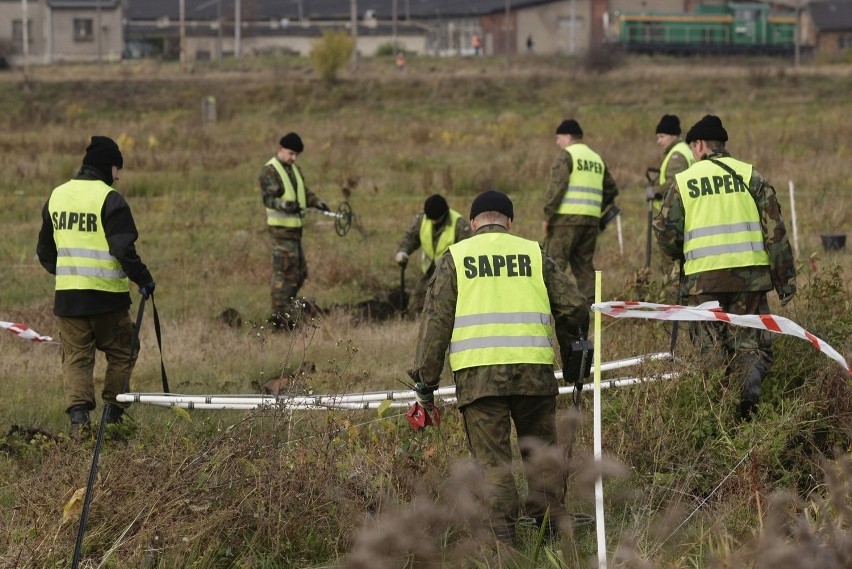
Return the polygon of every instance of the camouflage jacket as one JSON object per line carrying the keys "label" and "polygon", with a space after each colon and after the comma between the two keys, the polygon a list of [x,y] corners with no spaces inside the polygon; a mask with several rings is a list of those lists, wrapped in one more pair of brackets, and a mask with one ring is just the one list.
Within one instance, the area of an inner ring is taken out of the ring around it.
{"label": "camouflage jacket", "polygon": [[[284,193],[283,183],[275,168],[271,165],[265,164],[260,173],[259,179],[263,203],[266,208],[280,210],[284,210],[284,201],[282,197]],[[275,227],[276,233],[282,238],[300,239],[302,232],[301,228],[291,228]],[[316,207],[322,200],[305,185],[306,205],[310,207]],[[292,165],[281,163],[283,168],[295,188],[296,181],[292,168],[297,168],[304,182],[305,178],[298,165]]]}
{"label": "camouflage jacket", "polygon": [[[420,234],[420,229],[425,213],[420,211],[415,217],[413,222],[404,235],[399,243],[397,251],[402,251],[409,255],[421,247]],[[463,214],[457,221],[454,228],[455,234],[454,244],[472,235],[469,222]],[[433,235],[433,248],[436,246],[440,237],[444,231],[448,230],[450,223],[450,217],[448,214],[443,224],[439,227],[434,228]]]}
{"label": "camouflage jacket", "polygon": [[[760,216],[765,248],[769,257],[769,266],[752,266],[721,270],[707,271],[683,276],[682,293],[688,295],[722,292],[768,291],[774,288],[779,294],[788,294],[796,291],[795,279],[796,275],[793,255],[775,191],[757,170],[753,168],[749,191],[755,201]],[[684,230],[685,216],[683,203],[676,180],[672,180],[664,197],[662,209],[654,219],[653,228],[662,252],[676,261],[683,261]],[[705,155],[702,159],[731,157],[726,150]]]}
{"label": "camouflage jacket", "polygon": [[[447,251],[440,259],[430,281],[421,320],[414,367],[427,385],[438,386],[446,355],[452,336],[458,292],[456,267],[451,252]],[[458,405],[462,406],[482,397],[517,395],[557,395],[558,385],[552,366],[536,364],[505,364],[461,369],[454,376]],[[581,328],[585,334],[589,321],[589,306],[578,290],[573,278],[560,271],[554,262],[542,252],[545,285],[549,295],[556,333],[563,361],[570,357],[570,343],[579,338]],[[506,232],[505,228],[494,224],[479,229],[474,235],[491,232]]]}
{"label": "camouflage jacket", "polygon": [[[544,218],[551,226],[566,225],[598,225],[599,220],[590,216],[580,215],[557,215],[556,213],[564,196],[573,167],[573,159],[569,152],[562,150],[552,164],[550,181],[545,195]],[[603,194],[602,211],[606,210],[609,205],[613,203],[619,192],[617,185],[604,163]]]}

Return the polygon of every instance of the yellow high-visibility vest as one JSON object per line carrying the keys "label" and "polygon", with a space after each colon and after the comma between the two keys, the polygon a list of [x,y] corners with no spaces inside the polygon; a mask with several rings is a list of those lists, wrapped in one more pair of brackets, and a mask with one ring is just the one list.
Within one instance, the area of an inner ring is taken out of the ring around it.
{"label": "yellow high-visibility vest", "polygon": [[542,254],[538,243],[505,233],[494,232],[475,235],[451,246],[450,250],[456,267],[458,293],[454,324],[449,351],[449,360],[452,371],[478,366],[527,363],[552,365],[556,360],[552,342],[552,322],[549,299],[543,277]]}
{"label": "yellow high-visibility vest", "polygon": [[444,254],[451,244],[455,244],[455,229],[457,220],[461,217],[460,213],[450,208],[449,213],[449,223],[438,239],[437,245],[433,247],[434,226],[431,220],[424,215],[422,220],[419,234],[422,254],[421,263],[421,269],[425,275],[434,260]]}
{"label": "yellow high-visibility vest", "polygon": [[574,143],[564,149],[572,157],[572,171],[569,176],[568,185],[556,214],[571,215],[583,215],[600,218],[603,194],[604,163],[600,156],[583,143]]}
{"label": "yellow high-visibility vest", "polygon": [[110,253],[101,218],[102,209],[108,194],[115,190],[100,180],[71,180],[55,189],[49,200],[48,209],[54,228],[53,235],[57,250],[55,290],[92,290],[121,293],[129,291],[129,280],[123,271],[119,262]]}
{"label": "yellow high-visibility vest", "polygon": [[695,163],[695,159],[689,146],[684,141],[680,141],[675,144],[665,157],[660,170],[659,180],[658,182],[661,186],[667,183],[666,172],[667,166],[673,154],[678,153],[682,154],[685,157],[688,167]]}
{"label": "yellow high-visibility vest", "polygon": [[748,190],[752,174],[752,166],[728,157],[718,159],[729,166],[738,176],[734,176],[709,160],[702,160],[675,177],[684,206],[685,213],[684,232],[684,274],[689,275],[707,271],[748,266],[769,265],[769,258],[765,248],[759,213],[753,197]]}
{"label": "yellow high-visibility vest", "polygon": [[[297,183],[295,189],[277,156],[265,163],[274,167],[282,182],[282,186],[284,190],[281,200],[292,202],[298,202],[300,210],[303,210],[307,207],[304,183],[298,168],[294,165],[292,169]],[[271,226],[295,228],[302,227],[302,218],[301,213],[290,213],[270,208],[266,208],[267,218],[267,223]]]}

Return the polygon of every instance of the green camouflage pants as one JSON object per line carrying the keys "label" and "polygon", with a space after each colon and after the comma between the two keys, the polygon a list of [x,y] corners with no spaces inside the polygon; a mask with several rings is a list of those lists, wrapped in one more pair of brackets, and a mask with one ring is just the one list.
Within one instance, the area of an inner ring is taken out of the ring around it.
{"label": "green camouflage pants", "polygon": [[272,312],[283,314],[291,304],[291,301],[297,294],[309,274],[301,245],[301,240],[289,238],[283,238],[277,234],[276,228],[270,228],[271,247],[273,272],[271,290]]}
{"label": "green camouflage pants", "polygon": [[[723,322],[690,322],[690,336],[709,369],[724,369],[727,376],[735,378],[739,383],[741,391],[741,400],[756,403],[760,400],[762,379],[773,365],[772,342],[770,331],[729,325]],[[690,306],[696,306],[705,302],[718,301],[722,310],[730,314],[746,315],[769,314],[767,296],[765,292],[744,292],[714,293],[688,296],[686,304]]]}
{"label": "green camouflage pants", "polygon": [[135,360],[131,360],[132,350],[133,327],[129,310],[123,309],[117,311],[85,317],[59,317],[64,393],[66,410],[75,405],[86,405],[90,410],[96,407],[93,373],[97,349],[105,354],[107,363],[102,394],[103,401],[124,408],[129,405],[116,402],[116,395],[126,392]]}
{"label": "green camouflage pants", "polygon": [[517,433],[528,489],[525,505],[527,515],[534,517],[543,517],[549,508],[551,518],[556,519],[563,515],[566,486],[565,467],[545,468],[537,460],[534,468],[531,464],[531,457],[539,452],[558,453],[555,419],[555,396],[528,396],[514,395],[503,397],[482,397],[460,409],[471,455],[484,470],[493,527],[514,526],[519,516],[519,498],[512,471],[512,451],[510,439],[513,421]]}
{"label": "green camouflage pants", "polygon": [[547,255],[551,257],[562,270],[573,275],[580,291],[590,303],[594,301],[595,279],[594,256],[599,229],[597,225],[562,225],[550,227],[544,243],[544,249]]}

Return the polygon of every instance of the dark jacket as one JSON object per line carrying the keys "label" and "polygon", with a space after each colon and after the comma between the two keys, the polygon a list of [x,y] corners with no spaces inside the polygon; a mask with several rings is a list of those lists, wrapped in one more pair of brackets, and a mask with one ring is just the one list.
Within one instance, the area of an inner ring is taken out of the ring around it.
{"label": "dark jacket", "polygon": [[[138,234],[129,206],[123,197],[116,190],[108,194],[101,212],[101,219],[111,255],[117,259],[128,278],[139,286],[150,284],[153,279],[145,264],[141,260],[136,251],[135,244]],[[126,292],[119,293],[93,290],[60,290],[55,292],[54,314],[63,317],[86,316],[110,312],[129,307],[131,303],[130,293]],[[42,209],[42,225],[39,235],[36,253],[43,267],[51,274],[56,274],[57,250],[53,235],[54,230],[48,209],[49,199]],[[106,182],[103,175],[97,169],[84,165],[74,179],[83,180],[100,180]]]}

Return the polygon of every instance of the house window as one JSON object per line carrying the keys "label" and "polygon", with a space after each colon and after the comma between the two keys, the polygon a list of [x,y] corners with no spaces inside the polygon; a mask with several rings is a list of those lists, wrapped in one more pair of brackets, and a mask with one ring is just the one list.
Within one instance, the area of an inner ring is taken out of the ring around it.
{"label": "house window", "polygon": [[93,28],[94,29],[92,18],[75,18],[73,22],[74,28],[74,41],[79,42],[90,42],[94,40]]}
{"label": "house window", "polygon": [[838,47],[840,51],[846,51],[852,49],[852,34],[842,34],[838,36]]}
{"label": "house window", "polygon": [[[15,52],[18,53],[23,53],[23,27],[21,19],[15,19],[12,23],[12,40]],[[32,45],[34,42],[32,28],[32,20],[27,20],[28,45]]]}

